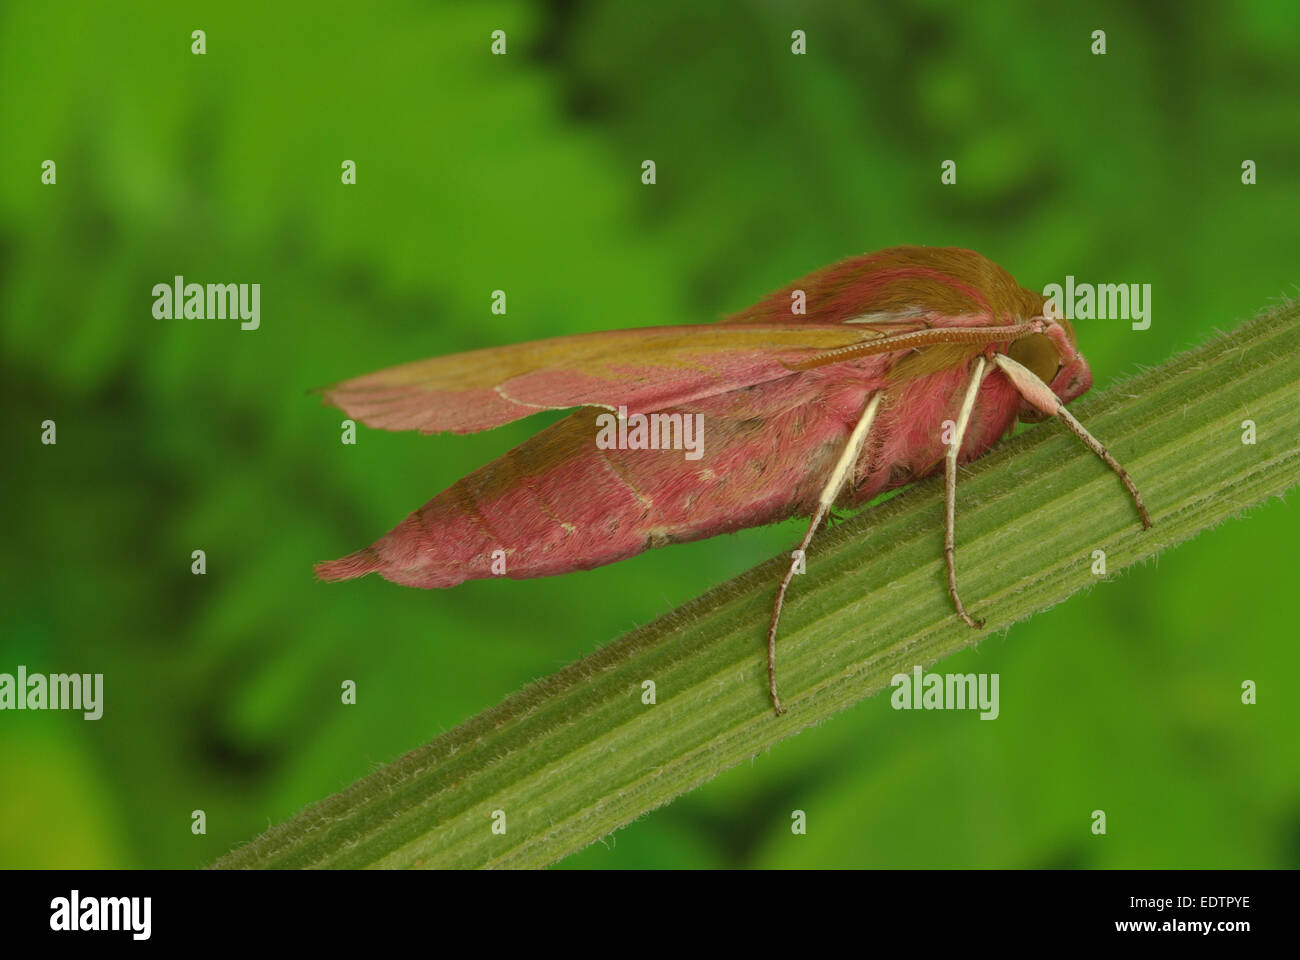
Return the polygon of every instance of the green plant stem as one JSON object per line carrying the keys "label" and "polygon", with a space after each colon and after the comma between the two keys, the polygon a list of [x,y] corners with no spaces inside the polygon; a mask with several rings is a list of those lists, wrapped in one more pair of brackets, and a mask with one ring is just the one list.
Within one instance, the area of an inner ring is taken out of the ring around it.
{"label": "green plant stem", "polygon": [[[218,867],[538,867],[553,863],[787,737],[878,691],[896,674],[947,656],[1096,582],[1093,551],[1104,550],[1108,577],[1300,482],[1300,306],[1293,302],[1071,407],[1136,479],[1156,524],[1145,533],[1119,480],[1059,424],[1050,420],[1004,443],[962,472],[958,490],[958,566],[965,605],[988,626],[978,633],[957,620],[943,586],[942,478],[930,478],[817,537],[786,604],[778,650],[778,675],[788,714],[775,718],[767,697],[764,640],[773,592],[789,557],[776,557],[522,691],[228,854]],[[643,682],[655,681],[657,704],[642,703]],[[1256,423],[1257,442],[1243,443],[1243,420]],[[492,832],[494,811],[504,811],[506,833]]]}

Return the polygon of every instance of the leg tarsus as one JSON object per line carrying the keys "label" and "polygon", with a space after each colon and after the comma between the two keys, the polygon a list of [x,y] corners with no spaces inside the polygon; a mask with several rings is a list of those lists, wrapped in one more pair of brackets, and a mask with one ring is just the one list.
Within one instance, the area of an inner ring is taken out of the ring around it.
{"label": "leg tarsus", "polygon": [[1102,444],[1062,405],[1059,410],[1059,416],[1063,423],[1117,475],[1127,490],[1139,514],[1144,530],[1152,528],[1153,524],[1140,493],[1131,477]]}
{"label": "leg tarsus", "polygon": [[965,609],[957,589],[953,548],[945,547],[945,558],[948,577],[948,591],[958,615],[967,625],[974,629],[983,629],[986,621],[973,619]]}

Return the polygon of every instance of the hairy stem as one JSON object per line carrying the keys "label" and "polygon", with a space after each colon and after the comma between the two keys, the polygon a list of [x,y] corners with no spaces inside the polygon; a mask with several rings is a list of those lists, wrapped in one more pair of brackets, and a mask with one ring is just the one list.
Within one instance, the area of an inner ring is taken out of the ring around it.
{"label": "hairy stem", "polygon": [[[998,446],[963,472],[960,485],[958,557],[963,598],[988,626],[977,633],[956,618],[944,587],[941,477],[931,478],[819,536],[786,600],[778,666],[787,715],[775,718],[768,696],[763,643],[773,594],[790,558],[779,556],[582,659],[261,835],[220,860],[217,867],[538,867],[553,863],[800,730],[882,689],[893,675],[947,656],[1094,583],[1093,551],[1104,550],[1110,577],[1300,482],[1300,306],[1293,302],[1075,405],[1074,412],[1133,474],[1156,524],[1145,532],[1117,477],[1054,420]],[[643,682],[655,681],[657,704],[642,703]],[[1243,443],[1243,420],[1256,423],[1257,442]],[[504,811],[505,833],[492,832],[495,811]]]}

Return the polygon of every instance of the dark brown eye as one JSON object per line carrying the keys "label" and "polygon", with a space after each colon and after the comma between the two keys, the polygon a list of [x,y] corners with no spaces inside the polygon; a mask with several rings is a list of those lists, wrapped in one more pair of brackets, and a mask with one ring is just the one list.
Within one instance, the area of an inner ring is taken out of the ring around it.
{"label": "dark brown eye", "polygon": [[1049,337],[1042,334],[1031,334],[1012,342],[1008,350],[1009,356],[1026,367],[1045,383],[1051,384],[1061,366],[1058,350]]}

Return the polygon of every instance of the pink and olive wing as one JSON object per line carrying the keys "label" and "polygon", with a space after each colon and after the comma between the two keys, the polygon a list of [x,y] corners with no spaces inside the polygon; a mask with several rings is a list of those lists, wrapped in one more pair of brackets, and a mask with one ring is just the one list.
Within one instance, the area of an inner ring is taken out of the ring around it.
{"label": "pink and olive wing", "polygon": [[346,579],[374,572],[393,582],[426,588],[454,586],[466,580],[501,575],[523,579],[606,565],[663,544],[700,539],[809,512],[848,436],[867,392],[864,386],[835,404],[820,403],[816,377],[793,377],[671,409],[665,413],[704,416],[702,458],[688,461],[681,450],[600,449],[596,443],[598,410],[579,410],[443,491],[369,547],[315,569],[326,580]]}
{"label": "pink and olive wing", "polygon": [[490,429],[540,411],[584,406],[627,407],[629,413],[655,411],[791,376],[793,365],[832,350],[924,327],[924,321],[882,324],[739,324],[666,327],[584,334],[469,352],[410,363],[352,379],[322,390],[323,400],[371,427],[393,430],[469,433]]}
{"label": "pink and olive wing", "polygon": [[924,313],[944,317],[978,314],[986,325],[1001,325],[1042,315],[1044,296],[1019,286],[1007,271],[977,252],[959,248],[901,246],[847,259],[816,270],[775,291],[752,306],[729,317],[726,322],[754,323],[787,318],[793,296],[799,294],[805,301],[804,322],[811,324],[855,323],[863,319],[902,320]]}

